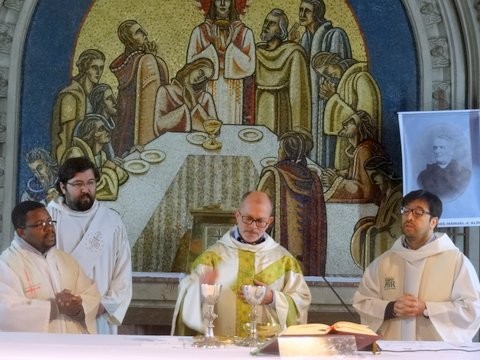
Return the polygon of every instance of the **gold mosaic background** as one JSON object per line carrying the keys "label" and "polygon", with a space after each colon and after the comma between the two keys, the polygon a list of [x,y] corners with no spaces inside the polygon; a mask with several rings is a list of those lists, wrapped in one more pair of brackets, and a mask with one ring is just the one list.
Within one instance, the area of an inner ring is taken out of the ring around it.
{"label": "gold mosaic background", "polygon": [[[158,46],[158,55],[164,59],[169,69],[171,79],[185,62],[187,48],[191,32],[195,26],[202,22],[205,17],[197,7],[195,0],[144,0],[140,1],[124,0],[99,0],[94,3],[79,32],[76,49],[73,55],[71,70],[72,76],[77,72],[73,64],[83,50],[90,48],[100,49],[106,56],[106,65],[110,64],[123,50],[123,46],[117,36],[117,26],[126,19],[133,19],[138,21],[148,33],[149,40],[154,40]],[[349,37],[354,58],[360,61],[366,61],[366,50],[361,32],[349,6],[347,0],[326,0],[326,18],[346,31]],[[287,1],[259,0],[251,0],[246,13],[242,18],[243,22],[252,29],[256,43],[260,41],[259,37],[264,19],[271,9],[278,7],[283,9],[289,18],[290,26],[298,20],[299,0]],[[109,70],[105,69],[101,81],[111,85],[115,91],[117,84],[116,79]]]}

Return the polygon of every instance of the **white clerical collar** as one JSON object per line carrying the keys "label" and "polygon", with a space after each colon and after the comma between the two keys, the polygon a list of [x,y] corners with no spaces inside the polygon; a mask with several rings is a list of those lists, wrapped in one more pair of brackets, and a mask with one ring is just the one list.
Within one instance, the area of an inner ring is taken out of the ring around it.
{"label": "white clerical collar", "polygon": [[49,252],[52,247],[48,249],[43,253],[42,253],[22,238],[16,233],[15,234],[15,240],[20,248],[25,250],[36,254],[41,256],[46,257],[48,252]]}
{"label": "white clerical collar", "polygon": [[[403,247],[407,249],[411,249],[407,241],[405,235],[402,240],[402,243]],[[436,239],[435,233],[434,232],[427,242],[426,242],[421,246],[424,246],[430,243]]]}
{"label": "white clerical collar", "polygon": [[231,236],[236,240],[243,244],[256,245],[263,243],[266,239],[265,234],[262,235],[259,239],[254,242],[248,242],[243,238],[239,232],[238,227],[239,226],[235,226],[231,232]]}

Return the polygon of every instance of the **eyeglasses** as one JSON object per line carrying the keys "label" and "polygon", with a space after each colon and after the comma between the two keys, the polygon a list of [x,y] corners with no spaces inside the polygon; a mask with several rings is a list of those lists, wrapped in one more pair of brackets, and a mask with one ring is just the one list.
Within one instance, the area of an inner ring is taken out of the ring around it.
{"label": "eyeglasses", "polygon": [[249,216],[242,216],[241,218],[243,223],[249,225],[251,225],[254,221],[258,228],[263,228],[267,226],[269,222],[263,219],[255,219]]}
{"label": "eyeglasses", "polygon": [[411,209],[407,207],[401,207],[400,209],[400,213],[405,216],[408,216],[411,212],[415,218],[419,218],[425,214],[431,215],[429,214],[431,213],[421,208],[417,208]]}
{"label": "eyeglasses", "polygon": [[86,182],[78,181],[72,183],[68,182],[65,183],[79,190],[84,187],[90,188],[90,189],[95,187],[96,185],[96,180],[93,179]]}
{"label": "eyeglasses", "polygon": [[51,219],[43,221],[35,223],[37,224],[28,225],[24,225],[23,228],[34,228],[38,229],[41,228],[44,230],[48,227],[53,226],[58,222],[56,221]]}

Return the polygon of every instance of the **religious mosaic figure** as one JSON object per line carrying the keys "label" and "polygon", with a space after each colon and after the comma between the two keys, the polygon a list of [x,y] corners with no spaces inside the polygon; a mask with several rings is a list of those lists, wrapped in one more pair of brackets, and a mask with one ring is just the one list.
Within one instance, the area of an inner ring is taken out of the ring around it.
{"label": "religious mosaic figure", "polygon": [[389,158],[384,156],[373,156],[365,162],[364,167],[372,183],[378,186],[379,191],[373,202],[379,207],[375,216],[363,217],[356,223],[351,241],[351,254],[356,264],[362,268],[366,268],[373,260],[391,247],[396,239],[402,234],[400,209],[402,197],[402,188],[401,179],[394,177],[393,164]]}
{"label": "religious mosaic figure", "polygon": [[[325,80],[320,73],[316,72],[311,66],[313,57],[320,52],[336,53],[341,59],[347,59],[352,58],[352,53],[349,39],[347,33],[341,27],[334,27],[331,21],[325,18],[326,7],[324,0],[301,0],[299,8],[299,23],[295,23],[289,33],[289,38],[294,41],[299,42],[306,52],[308,61],[311,81],[312,113],[312,133],[314,145],[309,157],[314,161],[323,166],[333,166],[332,158],[333,152],[332,145],[327,143],[335,140],[324,134],[324,119],[325,99],[319,98],[319,85]],[[300,39],[299,26],[304,27],[304,31]]]}
{"label": "religious mosaic figure", "polygon": [[266,192],[273,199],[274,207],[273,213],[274,219],[273,237],[295,257],[301,266],[304,274],[321,276],[325,276],[327,241],[327,228],[326,209],[321,181],[316,172],[307,167],[306,155],[311,149],[311,143],[304,134],[291,131],[283,134],[279,139],[278,162],[274,165],[265,167],[261,174],[257,189]]}
{"label": "religious mosaic figure", "polygon": [[[363,111],[369,114],[375,125],[375,139],[379,142],[381,126],[381,95],[377,83],[369,72],[367,63],[357,61],[353,59],[343,59],[336,54],[323,52],[316,55],[312,60],[312,67],[325,79],[319,87],[319,95],[326,101],[324,113],[324,131],[326,135],[336,135],[342,128],[343,122],[356,112]],[[350,146],[347,138],[337,138],[331,151],[335,153],[334,168],[342,169],[348,166],[349,160],[345,150]]]}
{"label": "religious mosaic figure", "polygon": [[253,33],[240,19],[239,15],[245,11],[246,6],[244,1],[226,0],[198,0],[198,4],[205,14],[205,21],[194,28],[191,34],[187,52],[187,63],[199,58],[207,58],[211,60],[214,66],[213,78],[208,82],[207,91],[212,94],[216,104],[222,104],[217,109],[218,117],[223,123],[232,124],[253,123],[254,91],[254,83],[252,76],[255,70],[255,43]]}
{"label": "religious mosaic figure", "polygon": [[157,46],[155,42],[148,40],[148,35],[144,28],[135,20],[127,20],[118,25],[118,36],[125,48],[124,52],[115,59],[110,65],[110,69],[118,81],[117,127],[112,136],[113,149],[117,155],[123,157],[131,151],[134,146],[142,146],[154,139],[154,112],[156,95],[159,87],[169,82],[168,68],[164,60],[157,56]]}
{"label": "religious mosaic figure", "polygon": [[168,131],[172,131],[187,132],[193,130],[200,131],[204,131],[203,122],[209,118],[217,118],[217,114],[214,101],[211,94],[206,91],[207,82],[213,77],[213,63],[208,58],[199,58],[186,65],[177,72],[176,76],[170,84],[160,87],[157,93],[155,111],[155,133],[157,137]]}
{"label": "religious mosaic figure", "polygon": [[284,11],[280,9],[274,9],[266,16],[263,26],[261,36],[262,43],[257,44],[257,58],[256,79],[257,87],[256,98],[257,124],[264,125],[279,136],[288,131],[296,131],[305,134],[311,143],[312,139],[311,128],[311,102],[309,73],[304,49],[295,42],[288,41],[288,19]]}
{"label": "religious mosaic figure", "polygon": [[349,166],[341,170],[329,168],[323,169],[321,178],[323,186],[328,189],[325,195],[326,202],[349,203],[366,203],[373,202],[379,191],[378,186],[372,182],[367,173],[364,166],[367,160],[374,156],[380,156],[385,154],[381,145],[376,139],[376,128],[369,114],[363,111],[358,111],[343,122],[343,127],[337,135],[348,139],[349,147],[345,150],[349,160]]}
{"label": "religious mosaic figure", "polygon": [[[91,113],[96,114],[103,117],[109,128],[114,131],[116,124],[115,118],[117,113],[117,101],[112,89],[108,84],[100,83],[94,87],[89,95],[89,99],[92,107]],[[103,148],[106,154],[108,160],[114,160],[121,163],[124,161],[120,158],[116,157],[110,140]]]}
{"label": "religious mosaic figure", "polygon": [[27,152],[26,159],[27,164],[34,176],[30,177],[27,182],[25,191],[21,194],[21,201],[25,201],[29,200],[43,203],[45,205],[51,200],[58,195],[58,194],[55,188],[55,184],[57,177],[58,163],[48,151],[42,148],[35,148]]}
{"label": "religious mosaic figure", "polygon": [[73,77],[70,84],[59,92],[56,98],[53,110],[53,115],[51,125],[51,141],[52,153],[58,162],[60,162],[67,147],[71,145],[73,131],[78,122],[84,118],[85,114],[91,112],[91,105],[88,97],[95,84],[98,83],[103,73],[105,61],[105,56],[101,51],[94,49],[87,49],[81,53],[76,63],[78,70],[78,74]]}
{"label": "religious mosaic figure", "polygon": [[129,175],[123,168],[107,158],[107,153],[103,150],[110,141],[112,128],[110,123],[102,115],[96,114],[88,114],[85,118],[77,124],[72,141],[72,146],[67,149],[62,160],[63,164],[68,158],[85,157],[94,163],[100,174],[100,178],[97,180],[96,189],[96,199],[101,200],[116,200],[118,196],[119,187],[128,180]]}

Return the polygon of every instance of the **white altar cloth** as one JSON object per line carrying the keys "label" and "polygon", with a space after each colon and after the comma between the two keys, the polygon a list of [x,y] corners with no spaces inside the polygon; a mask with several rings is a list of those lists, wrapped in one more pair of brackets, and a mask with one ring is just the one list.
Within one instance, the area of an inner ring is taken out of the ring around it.
{"label": "white altar cloth", "polygon": [[[18,333],[0,333],[0,359],[17,360],[54,360],[58,359],[67,360],[89,360],[100,359],[105,360],[140,359],[144,360],[153,359],[209,359],[251,359],[250,349],[231,345],[218,349],[197,349],[192,346],[192,337],[111,335],[80,335],[58,334]],[[420,359],[425,360],[462,359],[480,359],[480,343],[475,343],[464,346],[456,346],[440,342],[393,342],[379,341],[380,347],[388,350],[376,355],[369,352],[359,352],[350,356],[342,356],[341,359],[375,359],[379,360],[394,359]],[[264,356],[269,359],[281,359],[276,356]],[[341,358],[336,356],[328,356],[324,358]],[[307,357],[304,359],[313,359],[313,357]],[[290,357],[286,359],[298,359]]]}

